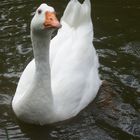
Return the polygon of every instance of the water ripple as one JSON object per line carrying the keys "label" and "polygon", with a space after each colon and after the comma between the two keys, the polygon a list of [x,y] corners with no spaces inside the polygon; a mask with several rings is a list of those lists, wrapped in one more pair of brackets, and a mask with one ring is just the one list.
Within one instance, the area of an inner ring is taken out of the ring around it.
{"label": "water ripple", "polygon": [[136,58],[140,58],[140,42],[129,42],[129,43],[125,45],[125,46],[120,49],[121,51],[127,54],[128,54],[138,57]]}
{"label": "water ripple", "polygon": [[[38,139],[42,138],[53,139],[69,140],[76,139],[84,140],[93,139],[97,140],[101,139],[110,140],[116,139],[111,136],[106,130],[106,126],[103,125],[104,128],[98,126],[95,121],[92,115],[89,112],[81,114],[85,117],[79,118],[73,123],[59,125],[55,127],[51,128],[46,128],[38,127],[33,129],[28,126],[26,128],[25,126],[21,127],[17,122],[13,122],[14,118],[13,112],[11,109],[11,101],[15,91],[17,84],[19,78],[22,72],[28,63],[33,57],[32,52],[32,48],[30,38],[30,21],[38,4],[42,2],[30,0],[1,0],[0,5],[0,66],[0,89],[1,87],[0,96],[0,140],[6,140],[8,139],[13,140],[27,140],[30,138]],[[137,20],[137,16],[139,20],[139,10],[140,8],[137,2],[133,2],[124,0],[120,0],[116,1],[111,0],[105,2],[95,1],[95,5],[93,5],[95,12],[93,11],[92,15],[93,19],[95,32],[94,45],[96,48],[99,55],[101,65],[100,70],[101,75],[102,79],[106,79],[116,86],[118,91],[126,95],[130,100],[123,98],[125,102],[126,100],[130,104],[135,105],[137,109],[140,104],[140,100],[138,96],[134,91],[140,92],[140,69],[139,60],[140,56],[139,27],[139,23]],[[60,0],[62,1],[48,1],[49,4],[53,5],[58,9],[58,13],[62,15],[62,13],[68,1]],[[111,129],[108,131],[112,131]],[[114,133],[118,133],[117,131]]]}
{"label": "water ripple", "polygon": [[9,95],[4,94],[0,94],[0,105],[10,105],[12,97]]}

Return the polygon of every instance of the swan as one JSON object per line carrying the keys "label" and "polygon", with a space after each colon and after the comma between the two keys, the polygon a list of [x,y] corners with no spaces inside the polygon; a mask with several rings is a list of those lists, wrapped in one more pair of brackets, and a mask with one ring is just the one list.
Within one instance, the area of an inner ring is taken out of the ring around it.
{"label": "swan", "polygon": [[[60,22],[58,20],[56,16],[54,8],[44,3],[40,5],[36,11],[34,16],[31,22],[31,39],[33,48],[34,58],[27,66],[23,72],[21,76],[14,96],[12,102],[12,107],[15,114],[19,119],[25,122],[29,123],[42,125],[47,124],[53,123],[65,120],[71,118],[75,116],[91,102],[96,96],[102,82],[100,79],[98,72],[99,63],[98,61],[98,57],[92,43],[93,39],[93,30],[91,18],[91,7],[90,0],[85,0],[82,4],[77,0],[71,0],[68,4],[65,10]],[[55,29],[59,29],[57,35],[52,39],[52,35]]]}

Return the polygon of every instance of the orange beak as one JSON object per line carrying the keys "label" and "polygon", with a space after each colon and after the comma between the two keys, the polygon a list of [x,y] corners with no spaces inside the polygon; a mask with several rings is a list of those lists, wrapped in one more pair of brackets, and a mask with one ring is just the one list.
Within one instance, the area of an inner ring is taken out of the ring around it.
{"label": "orange beak", "polygon": [[45,28],[61,28],[61,24],[60,23],[56,17],[56,16],[55,12],[48,12],[48,10],[45,14],[45,20],[44,24]]}

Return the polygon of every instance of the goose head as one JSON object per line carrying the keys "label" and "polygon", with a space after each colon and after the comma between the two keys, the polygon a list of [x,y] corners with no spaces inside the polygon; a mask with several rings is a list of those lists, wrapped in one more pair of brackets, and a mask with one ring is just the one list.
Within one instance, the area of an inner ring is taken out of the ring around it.
{"label": "goose head", "polygon": [[62,26],[61,25],[56,16],[56,15],[55,11],[53,7],[47,5],[47,4],[44,3],[40,5],[38,9],[37,9],[33,18],[31,22],[31,31],[34,33],[51,33],[55,30],[53,29],[58,29]]}

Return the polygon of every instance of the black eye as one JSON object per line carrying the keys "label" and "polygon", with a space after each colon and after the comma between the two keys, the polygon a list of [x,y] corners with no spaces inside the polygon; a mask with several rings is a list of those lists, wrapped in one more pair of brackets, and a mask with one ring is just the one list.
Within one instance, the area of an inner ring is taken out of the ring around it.
{"label": "black eye", "polygon": [[42,12],[42,10],[40,8],[38,11],[38,14],[41,14]]}

